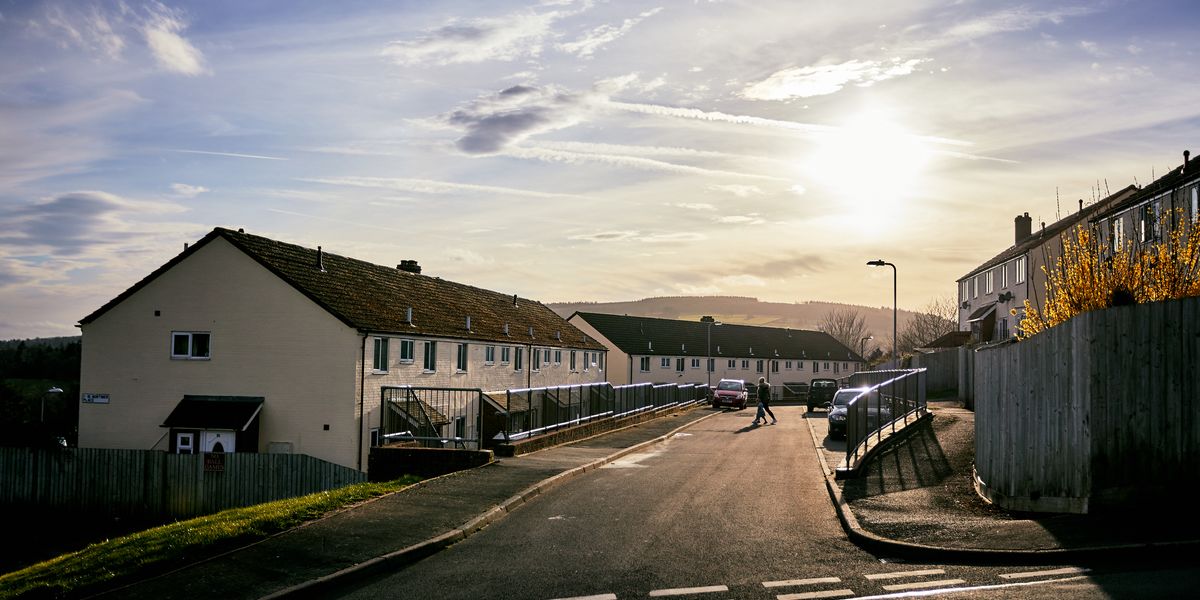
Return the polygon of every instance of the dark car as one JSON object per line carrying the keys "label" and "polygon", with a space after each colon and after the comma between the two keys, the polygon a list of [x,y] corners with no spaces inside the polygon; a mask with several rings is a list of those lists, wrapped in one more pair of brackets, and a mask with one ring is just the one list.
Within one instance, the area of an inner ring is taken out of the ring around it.
{"label": "dark car", "polygon": [[880,405],[878,392],[874,392],[865,387],[857,388],[844,388],[837,390],[830,405],[827,417],[828,421],[828,435],[832,438],[846,437],[848,412],[851,408],[850,403],[854,401],[856,414],[866,416],[866,431],[871,431],[879,427],[882,423],[891,419],[889,405]]}
{"label": "dark car", "polygon": [[744,380],[736,379],[721,379],[713,392],[712,401],[712,407],[717,408],[723,406],[737,407],[739,410],[745,409],[748,399],[748,393],[747,386]]}
{"label": "dark car", "polygon": [[839,387],[839,380],[828,378],[815,378],[811,380],[808,392],[807,406],[807,410],[811,412],[816,407],[828,407]]}

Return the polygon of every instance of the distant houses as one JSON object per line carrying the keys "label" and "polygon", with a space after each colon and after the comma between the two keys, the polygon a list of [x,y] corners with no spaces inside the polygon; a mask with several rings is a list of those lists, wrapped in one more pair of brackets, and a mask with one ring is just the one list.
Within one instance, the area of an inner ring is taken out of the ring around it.
{"label": "distant houses", "polygon": [[608,348],[608,379],[615,385],[631,383],[715,383],[722,378],[733,378],[755,381],[761,376],[776,385],[786,382],[808,383],[814,378],[841,378],[864,368],[864,359],[831,336],[821,332],[781,328],[726,324],[713,321],[690,321],[584,312],[576,312],[567,319],[592,338],[599,340]]}
{"label": "distant houses", "polygon": [[[431,277],[413,260],[389,267],[219,227],[148,276],[80,321],[83,339],[79,439],[80,447],[158,449],[179,453],[219,451],[301,453],[365,471],[367,453],[380,424],[382,389],[386,386],[477,388],[487,391],[605,381],[606,347],[537,301]],[[475,420],[440,419],[441,435],[477,436]]]}

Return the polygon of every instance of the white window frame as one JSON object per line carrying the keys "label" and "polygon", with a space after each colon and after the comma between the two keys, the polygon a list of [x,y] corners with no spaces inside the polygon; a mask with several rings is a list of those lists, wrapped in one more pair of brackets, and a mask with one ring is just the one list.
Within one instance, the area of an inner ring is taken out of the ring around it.
{"label": "white window frame", "polygon": [[1001,281],[1000,285],[1001,289],[1006,289],[1009,285],[1009,275],[1008,262],[1000,266]]}
{"label": "white window frame", "polygon": [[[193,432],[176,432],[176,454],[196,454],[196,449],[195,440],[196,434]],[[182,442],[186,439],[187,441],[186,446]],[[184,450],[186,448],[186,453]]]}
{"label": "white window frame", "polygon": [[664,368],[668,369],[671,368],[671,358],[667,357],[662,357],[660,360],[660,368]]}
{"label": "white window frame", "polygon": [[523,370],[523,348],[519,347],[514,348],[515,351],[513,359],[513,370],[518,372]]}
{"label": "white window frame", "polygon": [[531,350],[531,372],[540,372],[542,360],[542,350],[535,348]]}
{"label": "white window frame", "polygon": [[1015,282],[1019,284],[1025,281],[1026,262],[1026,257],[1022,256],[1016,259],[1016,273]]}
{"label": "white window frame", "polygon": [[[576,372],[577,368],[577,351],[572,349],[569,353],[569,372]],[[649,371],[649,363],[650,362],[646,362],[646,367],[644,370]],[[648,361],[650,357],[641,357],[645,360]]]}
{"label": "white window frame", "polygon": [[415,350],[415,341],[410,339],[400,339],[400,357],[399,362],[402,364],[411,364],[414,362]]}
{"label": "white window frame", "polygon": [[484,365],[495,365],[495,353],[496,347],[493,345],[486,345],[485,348],[485,356]]}
{"label": "white window frame", "polygon": [[736,369],[737,365],[737,359],[728,359],[727,368],[728,369]]}
{"label": "white window frame", "polygon": [[977,275],[972,278],[972,282],[973,298],[978,298],[979,292],[979,275]]}
{"label": "white window frame", "polygon": [[374,337],[373,350],[373,360],[372,373],[388,373],[388,355],[390,344],[389,338],[383,337]]}
{"label": "white window frame", "polygon": [[501,346],[501,364],[505,365],[511,363],[511,355],[512,347],[508,346]]}
{"label": "white window frame", "polygon": [[680,373],[684,372],[684,359],[681,357],[677,357],[675,361],[675,368],[676,372]]}
{"label": "white window frame", "polygon": [[436,372],[437,360],[437,343],[434,341],[425,341],[423,350],[424,354],[423,363],[423,371],[427,373],[432,373]]}
{"label": "white window frame", "polygon": [[779,361],[777,360],[772,360],[771,363],[771,372],[774,373],[778,373],[779,371]]}
{"label": "white window frame", "polygon": [[[647,373],[650,371],[650,356],[644,356],[639,359],[640,368],[640,372]],[[572,351],[572,356],[574,354]]]}
{"label": "white window frame", "polygon": [[557,348],[554,352],[554,362],[553,364],[557,366],[562,364],[562,350]]}
{"label": "white window frame", "polygon": [[994,269],[989,269],[985,274],[985,294],[992,294],[994,291]]}
{"label": "white window frame", "polygon": [[707,361],[707,372],[711,373],[715,372],[716,359],[710,357]]}
{"label": "white window frame", "polygon": [[756,364],[756,373],[764,373],[765,363],[764,359],[757,359]]}
{"label": "white window frame", "polygon": [[701,363],[699,358],[692,358],[691,361],[691,368],[694,369],[698,369],[701,367]]}
{"label": "white window frame", "polygon": [[1200,222],[1200,185],[1197,185],[1190,188],[1190,199],[1192,218],[1192,222]]}
{"label": "white window frame", "polygon": [[[170,345],[171,359],[176,360],[211,360],[211,332],[201,331],[171,331]],[[186,353],[182,354],[176,353],[176,338],[186,338],[186,344],[187,348]],[[206,341],[205,346],[207,352],[202,355],[197,353],[197,336],[204,336]]]}
{"label": "white window frame", "polygon": [[456,360],[456,371],[459,373],[465,373],[468,371],[469,355],[469,345],[466,343],[461,343],[457,345]]}

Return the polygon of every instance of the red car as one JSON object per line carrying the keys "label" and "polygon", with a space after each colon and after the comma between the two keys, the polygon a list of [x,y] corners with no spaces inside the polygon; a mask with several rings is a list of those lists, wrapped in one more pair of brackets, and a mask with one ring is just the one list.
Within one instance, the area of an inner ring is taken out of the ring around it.
{"label": "red car", "polygon": [[745,409],[748,399],[748,392],[744,380],[736,379],[721,379],[713,392],[712,407],[717,408],[724,406],[736,407],[740,410]]}

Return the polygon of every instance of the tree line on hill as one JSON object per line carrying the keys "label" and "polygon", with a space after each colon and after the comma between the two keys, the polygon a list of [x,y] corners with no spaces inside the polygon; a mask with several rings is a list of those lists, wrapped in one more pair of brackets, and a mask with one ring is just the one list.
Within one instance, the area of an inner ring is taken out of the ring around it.
{"label": "tree line on hill", "polygon": [[81,348],[81,338],[76,337],[0,341],[0,446],[36,446],[74,444],[77,430]]}

